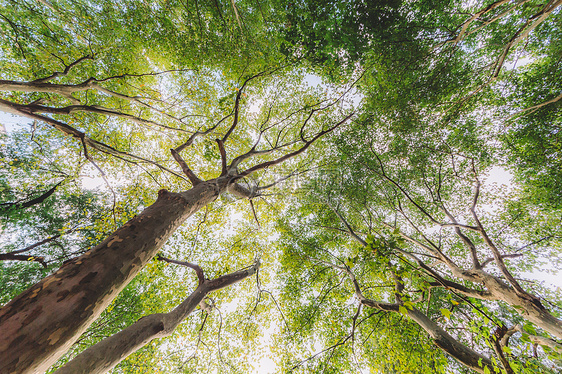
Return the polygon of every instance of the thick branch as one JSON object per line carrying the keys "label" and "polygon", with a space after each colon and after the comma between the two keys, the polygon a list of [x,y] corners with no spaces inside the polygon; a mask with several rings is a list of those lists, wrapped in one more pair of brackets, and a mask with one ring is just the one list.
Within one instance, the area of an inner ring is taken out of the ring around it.
{"label": "thick branch", "polygon": [[178,325],[191,314],[208,293],[228,286],[238,282],[254,274],[259,267],[259,261],[257,263],[245,269],[210,280],[206,280],[178,306],[173,310],[167,313],[159,313],[146,316],[118,333],[105,339],[84,351],[54,373],[58,374],[101,374],[109,371],[125,358],[153,340],[171,335]]}
{"label": "thick branch", "polygon": [[[434,344],[466,366],[480,373],[484,373],[484,367],[492,368],[492,363],[487,357],[483,356],[461,343],[449,334],[436,323],[429,318],[424,314],[415,308],[405,308],[409,317],[413,320],[429,334],[433,340]],[[361,303],[366,306],[385,311],[396,312],[400,312],[400,303],[388,303],[378,302],[364,297],[357,281],[353,273],[346,267],[336,267],[343,270],[348,274],[354,285],[356,295],[358,296]],[[398,285],[398,291],[402,291],[402,286]]]}
{"label": "thick branch", "polygon": [[221,176],[223,176],[227,175],[227,158],[226,151],[224,146],[224,142],[220,139],[216,139],[216,140],[219,150],[221,157]]}
{"label": "thick branch", "polygon": [[[429,318],[424,314],[415,308],[402,308],[402,310],[406,309],[406,314],[428,333],[438,347],[466,366],[480,373],[484,373],[484,368],[493,369],[492,363],[487,357],[483,356],[461,343],[449,334],[436,323]],[[353,272],[346,265],[340,266],[321,260],[317,260],[329,266],[342,271],[346,273],[352,282],[354,287],[356,296],[363,305],[379,310],[393,312],[401,312],[401,303],[391,303],[379,302],[366,298],[363,294],[359,284]],[[401,292],[402,286],[398,285],[398,291]]]}
{"label": "thick branch", "polygon": [[232,183],[228,185],[227,191],[236,197],[242,199],[251,199],[255,197],[261,195],[253,188],[248,188],[238,183]]}
{"label": "thick branch", "polygon": [[494,368],[490,359],[474,351],[457,340],[424,314],[414,307],[412,310],[406,308],[408,316],[417,323],[430,335],[436,345],[455,359],[466,366],[479,373],[485,373],[485,368],[488,368],[489,372],[494,372]]}
{"label": "thick branch", "polygon": [[0,80],[0,91],[36,92],[50,93],[57,94],[67,97],[73,93],[85,91],[91,88],[91,84],[89,80],[79,84],[56,84],[45,82],[39,82],[35,81],[31,82],[24,82],[5,80]]}
{"label": "thick branch", "polygon": [[0,254],[0,261],[22,261],[27,262],[32,261],[39,262],[42,266],[46,268],[47,266],[44,257],[39,256],[27,255],[21,255],[15,254],[11,252],[9,253]]}
{"label": "thick branch", "polygon": [[174,149],[170,149],[171,153],[174,158],[178,163],[182,169],[184,173],[189,179],[193,186],[195,186],[203,181],[196,176],[196,175],[188,166],[186,162],[182,159],[178,152]]}

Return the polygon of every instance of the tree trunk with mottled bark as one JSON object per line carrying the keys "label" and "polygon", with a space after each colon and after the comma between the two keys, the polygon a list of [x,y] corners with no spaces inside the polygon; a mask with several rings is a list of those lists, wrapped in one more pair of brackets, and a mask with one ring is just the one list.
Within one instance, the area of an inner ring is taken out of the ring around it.
{"label": "tree trunk with mottled bark", "polygon": [[42,373],[61,357],[119,293],[156,254],[173,232],[191,215],[214,200],[226,189],[228,181],[225,177],[200,183],[188,191],[177,193],[161,190],[155,203],[150,206],[108,237],[101,243],[83,255],[66,263],[57,271],[25,291],[0,310],[0,373]]}

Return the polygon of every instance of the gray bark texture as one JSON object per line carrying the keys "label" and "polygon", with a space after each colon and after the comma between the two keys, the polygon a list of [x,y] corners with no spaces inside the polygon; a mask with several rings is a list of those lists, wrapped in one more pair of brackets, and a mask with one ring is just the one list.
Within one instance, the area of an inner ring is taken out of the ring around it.
{"label": "gray bark texture", "polygon": [[484,373],[484,368],[487,367],[492,374],[494,372],[494,368],[490,359],[476,352],[466,345],[457,340],[424,314],[415,308],[412,310],[408,310],[408,316],[417,323],[430,335],[434,342],[434,344],[452,357],[466,366],[479,373]]}

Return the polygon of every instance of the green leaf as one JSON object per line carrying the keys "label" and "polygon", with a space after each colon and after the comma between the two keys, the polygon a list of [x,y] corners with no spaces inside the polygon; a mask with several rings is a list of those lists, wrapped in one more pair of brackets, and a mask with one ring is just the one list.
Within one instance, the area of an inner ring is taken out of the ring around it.
{"label": "green leaf", "polygon": [[408,309],[413,310],[413,303],[409,301],[405,301],[404,304]]}
{"label": "green leaf", "polygon": [[451,314],[450,310],[442,308],[441,310],[440,308],[440,311],[445,318],[450,319]]}

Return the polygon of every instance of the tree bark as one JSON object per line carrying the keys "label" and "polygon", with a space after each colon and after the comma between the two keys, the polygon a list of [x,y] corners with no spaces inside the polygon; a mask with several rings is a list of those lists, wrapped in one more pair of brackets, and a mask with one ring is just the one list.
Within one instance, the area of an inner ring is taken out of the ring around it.
{"label": "tree bark", "polygon": [[6,305],[0,311],[0,373],[42,373],[64,354],[77,339],[142,268],[147,263],[152,259],[170,236],[188,217],[217,198],[226,188],[228,180],[224,178],[203,182],[186,192],[176,193],[161,190],[155,203],[150,206],[108,237],[101,243],[83,255],[66,263],[56,272],[25,291]]}
{"label": "tree bark", "polygon": [[485,373],[484,368],[486,367],[490,370],[490,374],[494,372],[494,368],[490,359],[476,352],[464,344],[457,340],[424,314],[415,308],[412,310],[408,309],[407,313],[409,317],[417,323],[430,335],[433,340],[435,345],[461,363],[466,366],[479,373]]}
{"label": "tree bark", "polygon": [[514,307],[517,312],[525,319],[531,322],[560,339],[562,339],[562,321],[553,316],[540,302],[538,298],[525,292],[523,295],[518,294],[514,289],[496,277],[482,271],[479,272],[484,286],[498,299],[503,301]]}
{"label": "tree bark", "polygon": [[[412,309],[406,308],[408,316],[422,328],[432,339],[435,345],[455,359],[467,367],[479,373],[484,373],[485,367],[489,369],[491,374],[495,371],[490,359],[480,354],[464,344],[460,342],[423,313],[415,308]],[[399,311],[399,304],[394,304],[379,302],[360,297],[362,304],[376,309],[398,313]]]}
{"label": "tree bark", "polygon": [[106,373],[129,355],[155,339],[171,335],[178,325],[191,314],[208,293],[233,284],[254,274],[260,264],[256,264],[247,269],[228,274],[212,280],[204,280],[182,303],[169,313],[162,313],[154,314],[143,317],[133,324],[118,333],[107,338],[87,349],[55,372],[55,374],[101,374]]}

